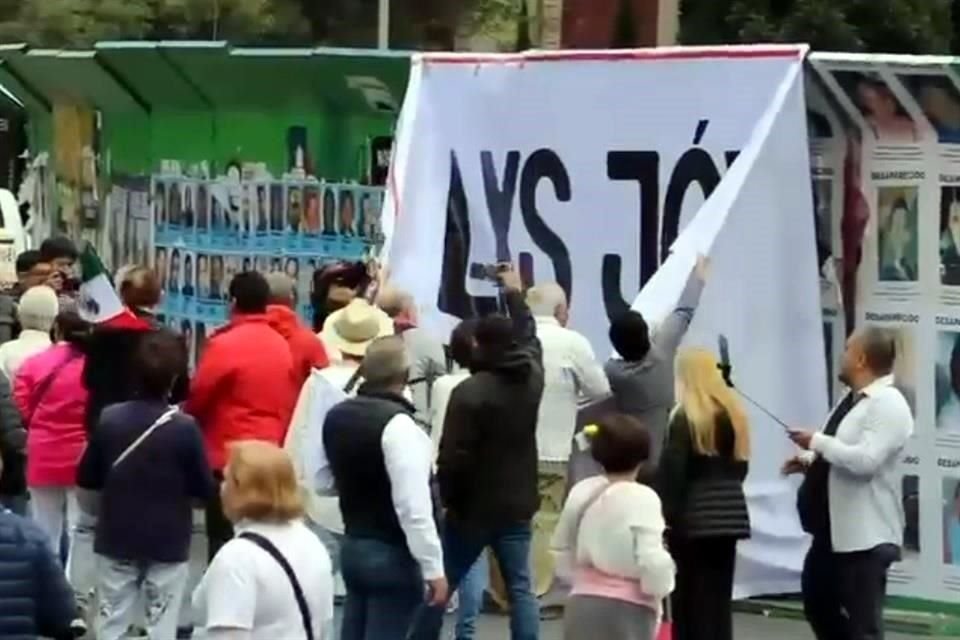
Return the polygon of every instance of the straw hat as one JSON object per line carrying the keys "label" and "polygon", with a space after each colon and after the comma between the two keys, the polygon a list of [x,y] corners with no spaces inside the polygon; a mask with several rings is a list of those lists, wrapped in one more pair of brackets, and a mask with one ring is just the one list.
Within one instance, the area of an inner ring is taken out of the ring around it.
{"label": "straw hat", "polygon": [[392,321],[383,311],[371,305],[364,299],[356,298],[344,308],[330,315],[325,322],[322,333],[324,343],[348,355],[362,357],[371,343],[378,338],[395,334]]}

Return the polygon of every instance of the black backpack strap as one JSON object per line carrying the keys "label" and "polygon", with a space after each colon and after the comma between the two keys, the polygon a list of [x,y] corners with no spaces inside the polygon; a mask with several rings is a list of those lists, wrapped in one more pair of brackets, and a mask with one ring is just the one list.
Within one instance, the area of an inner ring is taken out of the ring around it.
{"label": "black backpack strap", "polygon": [[352,374],[345,386],[343,387],[343,391],[348,395],[352,394],[353,390],[357,385],[361,377],[361,369],[358,367],[356,371]]}
{"label": "black backpack strap", "polygon": [[289,562],[276,547],[273,543],[263,536],[252,532],[245,532],[237,536],[255,544],[272,556],[286,574],[291,584],[302,618],[307,640],[314,640],[312,620],[302,588]]}

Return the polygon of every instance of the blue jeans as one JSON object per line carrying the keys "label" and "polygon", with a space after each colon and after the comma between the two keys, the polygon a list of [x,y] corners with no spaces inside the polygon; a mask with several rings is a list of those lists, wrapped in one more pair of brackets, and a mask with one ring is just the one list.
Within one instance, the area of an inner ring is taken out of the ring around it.
{"label": "blue jeans", "polygon": [[348,536],[343,539],[341,550],[341,570],[347,592],[340,640],[405,640],[409,629],[425,596],[425,586],[419,567],[403,543],[395,545],[371,539],[352,538]]}
{"label": "blue jeans", "polygon": [[[447,522],[444,533],[445,570],[451,589],[457,588],[486,547],[490,547],[498,561],[506,586],[511,606],[510,616],[511,640],[539,640],[539,610],[537,601],[532,592],[529,562],[532,534],[530,522],[490,531],[468,531],[461,529],[453,522]],[[422,606],[418,614],[415,629],[408,640],[438,640],[442,631],[444,608]]]}
{"label": "blue jeans", "polygon": [[489,583],[489,567],[486,553],[482,553],[477,560],[462,579],[458,588],[459,598],[459,605],[455,633],[455,640],[474,640],[476,622],[482,610],[484,595]]}

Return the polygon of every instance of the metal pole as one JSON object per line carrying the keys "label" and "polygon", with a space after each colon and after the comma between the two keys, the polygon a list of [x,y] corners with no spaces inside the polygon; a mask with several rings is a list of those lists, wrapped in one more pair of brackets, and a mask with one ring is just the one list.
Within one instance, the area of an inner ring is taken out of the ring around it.
{"label": "metal pole", "polygon": [[389,49],[390,18],[390,0],[379,0],[378,17],[378,49]]}

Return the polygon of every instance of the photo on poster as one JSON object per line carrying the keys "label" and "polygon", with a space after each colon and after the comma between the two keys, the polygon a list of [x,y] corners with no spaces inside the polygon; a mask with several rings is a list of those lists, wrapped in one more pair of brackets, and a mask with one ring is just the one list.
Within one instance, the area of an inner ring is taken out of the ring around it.
{"label": "photo on poster", "polygon": [[167,291],[168,270],[167,247],[155,247],[153,264],[155,273],[159,281],[159,285],[162,291]]}
{"label": "photo on poster", "polygon": [[854,71],[834,71],[833,76],[863,117],[869,129],[880,142],[906,144],[916,143],[919,139],[917,126],[891,88],[879,74]]}
{"label": "photo on poster", "polygon": [[192,231],[195,223],[195,205],[196,183],[192,182],[183,182],[183,226],[185,230]]}
{"label": "photo on poster", "polygon": [[204,352],[207,340],[207,335],[206,324],[202,322],[197,322],[195,326],[194,362],[198,364],[200,362]]}
{"label": "photo on poster", "polygon": [[293,290],[294,306],[298,305],[301,298],[299,290],[300,274],[300,263],[296,258],[288,257],[284,259],[283,268],[284,273],[290,278],[293,285]]}
{"label": "photo on poster", "polygon": [[243,256],[241,266],[241,271],[245,273],[253,270],[254,260],[253,256]]}
{"label": "photo on poster", "polygon": [[194,254],[190,252],[184,252],[183,257],[183,275],[181,293],[184,297],[191,298],[195,297],[196,291],[195,269],[196,263],[196,259]]}
{"label": "photo on poster", "polygon": [[182,211],[183,201],[182,184],[178,181],[169,183],[168,188],[168,223],[171,228],[178,229],[182,228]]}
{"label": "photo on poster", "polygon": [[946,286],[960,286],[960,187],[950,186],[942,186],[940,190],[941,197],[940,202],[939,246],[940,260],[940,275],[941,283]]}
{"label": "photo on poster", "polygon": [[226,216],[221,203],[211,192],[210,206],[211,228],[211,232],[214,237],[222,236],[227,230],[227,221]]}
{"label": "photo on poster", "polygon": [[304,266],[300,271],[299,286],[300,298],[305,301],[312,300],[314,289],[314,274],[317,269],[317,260],[314,258],[310,258],[305,261]]}
{"label": "photo on poster", "polygon": [[878,187],[877,211],[878,219],[878,277],[881,282],[916,282],[918,278],[918,198],[919,188],[914,186]]}
{"label": "photo on poster", "polygon": [[196,286],[198,299],[210,299],[210,255],[199,252],[196,256]]}
{"label": "photo on poster", "polygon": [[273,234],[282,234],[284,230],[284,216],[285,208],[284,187],[282,183],[272,183],[270,186],[270,229]]}
{"label": "photo on poster", "polygon": [[301,223],[301,232],[307,234],[315,235],[320,233],[321,227],[321,215],[320,208],[321,204],[319,187],[314,185],[309,185],[304,188],[304,211]]}
{"label": "photo on poster", "polygon": [[326,235],[335,235],[337,231],[336,228],[337,206],[337,190],[333,187],[328,185],[324,188],[323,195],[323,210],[322,214],[323,220],[323,233]]}
{"label": "photo on poster", "polygon": [[899,79],[907,88],[919,106],[936,133],[938,141],[942,144],[960,144],[960,92],[948,76],[944,74],[930,75],[922,74],[898,75]]}
{"label": "photo on poster", "polygon": [[340,189],[340,196],[338,222],[338,230],[341,236],[352,237],[355,235],[355,212],[356,198],[352,189]]}
{"label": "photo on poster", "polygon": [[270,264],[268,255],[259,254],[254,257],[254,269],[262,275],[266,275],[270,273]]}
{"label": "photo on poster", "polygon": [[918,358],[917,339],[915,327],[907,326],[891,327],[890,325],[876,324],[876,325],[893,333],[896,351],[896,359],[894,365],[894,385],[904,396],[910,407],[912,414],[916,417],[917,378],[918,368]]}
{"label": "photo on poster", "polygon": [[950,331],[940,331],[937,336],[937,346],[935,370],[936,425],[938,436],[948,435],[960,438],[960,332]]}
{"label": "photo on poster", "polygon": [[194,361],[193,357],[194,335],[192,322],[188,319],[181,319],[178,329],[183,338],[188,350],[189,357],[189,361],[192,365]]}
{"label": "photo on poster", "polygon": [[208,299],[213,300],[222,300],[227,289],[224,279],[224,256],[217,254],[213,254],[210,259],[210,282]]}
{"label": "photo on poster", "polygon": [[918,475],[910,474],[902,477],[901,487],[902,491],[901,495],[904,518],[903,545],[903,560],[917,559],[921,552],[920,519],[920,484]]}
{"label": "photo on poster", "polygon": [[255,217],[255,225],[258,236],[265,236],[269,231],[270,214],[268,196],[268,184],[257,184],[254,188],[255,197],[253,203],[253,213]]}
{"label": "photo on poster", "polygon": [[155,183],[153,193],[153,204],[155,225],[161,229],[165,228],[167,224],[167,183],[158,179]]}
{"label": "photo on poster", "polygon": [[833,181],[829,179],[816,178],[811,181],[814,207],[814,216],[818,266],[822,273],[824,266],[833,254],[833,217],[832,213],[833,187]]}
{"label": "photo on poster", "polygon": [[280,273],[282,270],[282,260],[279,256],[275,256],[270,258],[270,266],[269,273]]}
{"label": "photo on poster", "polygon": [[242,267],[243,257],[236,255],[231,255],[224,258],[225,268],[225,272],[222,284],[222,295],[223,299],[227,299],[228,297],[229,286],[235,276],[240,272]]}
{"label": "photo on poster", "polygon": [[290,185],[287,189],[287,210],[286,231],[291,234],[295,234],[299,231],[302,217],[303,199],[303,189],[299,186]]}
{"label": "photo on poster", "polygon": [[204,181],[197,184],[196,193],[196,228],[198,232],[205,233],[208,229],[210,224],[209,217],[210,202],[209,201],[209,193],[207,185]]}
{"label": "photo on poster", "polygon": [[181,280],[181,251],[177,248],[173,248],[170,253],[169,258],[169,267],[167,281],[167,288],[166,290],[169,295],[175,296],[180,294],[182,285]]}

